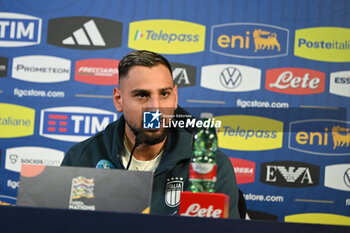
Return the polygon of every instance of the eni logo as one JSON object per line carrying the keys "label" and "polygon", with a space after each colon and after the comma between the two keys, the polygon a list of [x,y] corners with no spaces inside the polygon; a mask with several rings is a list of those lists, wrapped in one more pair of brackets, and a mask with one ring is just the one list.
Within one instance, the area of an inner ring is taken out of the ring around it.
{"label": "eni logo", "polygon": [[0,138],[11,138],[29,136],[34,134],[35,110],[27,107],[12,104],[0,103],[0,110],[1,108],[0,117]]}
{"label": "eni logo", "polygon": [[295,56],[301,57],[313,60],[328,62],[350,62],[350,28],[330,27],[314,27],[312,28],[308,28],[300,29],[295,31],[295,37],[294,52]]}
{"label": "eni logo", "polygon": [[265,24],[243,23],[234,23],[230,24],[214,25],[211,31],[211,43],[210,48],[211,52],[227,56],[246,58],[269,58],[289,55],[288,54],[288,43],[289,31],[283,28]]}
{"label": "eni logo", "polygon": [[350,131],[350,122],[343,121],[337,120],[319,120],[307,120],[292,122],[290,123],[289,136],[289,147],[290,149],[306,153],[322,155],[350,155]]}

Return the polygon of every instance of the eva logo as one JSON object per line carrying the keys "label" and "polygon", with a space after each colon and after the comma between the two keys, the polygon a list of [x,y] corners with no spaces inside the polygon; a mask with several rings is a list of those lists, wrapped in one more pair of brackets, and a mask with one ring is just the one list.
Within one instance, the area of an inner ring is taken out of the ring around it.
{"label": "eva logo", "polygon": [[104,110],[94,108],[82,107],[73,107],[70,106],[66,107],[60,107],[45,109],[41,110],[40,129],[40,136],[46,137],[58,140],[78,142],[86,139],[100,131],[102,131],[106,126],[117,118],[116,114],[112,112]]}
{"label": "eva logo", "polygon": [[325,187],[326,187],[338,190],[346,191],[350,192],[350,164],[334,164],[336,165],[332,165],[326,166],[325,171],[325,179],[324,183]]}
{"label": "eva logo", "polygon": [[35,111],[34,109],[18,105],[10,104],[0,103],[0,138],[11,138],[29,136],[34,134]]}
{"label": "eva logo", "polygon": [[108,19],[92,17],[66,17],[64,18],[58,18],[49,20],[48,27],[47,43],[62,47],[76,49],[84,49],[91,50],[113,48],[121,46],[122,32],[122,23]]}
{"label": "eva logo", "polygon": [[252,91],[259,90],[261,85],[261,70],[256,68],[247,66],[231,64],[221,64],[219,65],[211,65],[202,67],[201,76],[201,87],[207,88],[213,90],[223,91],[228,92],[239,92]]}
{"label": "eva logo", "polygon": [[156,111],[147,111],[143,112],[143,128],[146,129],[160,129],[161,127],[161,114],[158,110]]}
{"label": "eva logo", "polygon": [[118,69],[119,61],[112,59],[88,59],[84,60],[80,60],[76,62],[75,71],[75,80],[86,83],[100,85],[118,85],[118,80],[119,76],[118,73]]}
{"label": "eva logo", "polygon": [[257,151],[277,149],[282,147],[283,139],[283,122],[263,117],[244,115],[228,115],[226,116],[216,116],[215,120],[222,122],[220,129],[218,131],[218,137],[219,147],[226,149],[245,151]]}
{"label": "eva logo", "polygon": [[289,128],[289,143],[288,147],[292,150],[313,154],[322,155],[350,155],[350,122],[338,120],[330,120],[316,119],[314,120],[306,120],[291,122]]}
{"label": "eva logo", "polygon": [[42,83],[50,83],[67,81],[70,79],[71,65],[71,61],[67,59],[51,56],[45,56],[36,55],[32,56],[27,56],[15,57],[13,60],[12,77],[16,79],[29,82]]}
{"label": "eva logo", "polygon": [[129,26],[128,47],[135,49],[144,49],[165,54],[184,54],[204,51],[205,43],[205,26],[198,24],[184,21],[174,20],[146,20],[142,21],[131,22]]}
{"label": "eva logo", "polygon": [[17,147],[13,148],[6,149],[5,162],[5,169],[17,172],[20,172],[22,164],[42,165],[51,166],[60,166],[61,163],[64,157],[64,152],[54,149],[42,147]]}
{"label": "eva logo", "polygon": [[235,158],[230,158],[232,164],[234,169],[237,181],[237,184],[253,183],[255,179],[255,166],[256,166],[255,162],[247,160]]}
{"label": "eva logo", "polygon": [[42,19],[37,17],[22,14],[14,13],[0,12],[0,47],[15,47],[28,46],[32,45],[39,44],[41,39],[41,31]]}
{"label": "eva logo", "polygon": [[346,97],[350,97],[350,71],[341,71],[339,72],[334,72],[330,74],[330,93]]}
{"label": "eva logo", "polygon": [[289,55],[288,54],[288,46],[289,32],[287,29],[271,25],[248,23],[233,23],[229,24],[225,24],[212,26],[210,48],[211,52],[227,56],[246,58],[269,58]]}
{"label": "eva logo", "polygon": [[350,28],[330,27],[315,27],[313,28],[308,28],[296,30],[295,35],[295,39],[294,52],[295,56],[297,56],[313,60],[329,62],[350,62],[350,41],[347,39],[350,38]]}
{"label": "eva logo", "polygon": [[304,95],[315,94],[324,92],[325,86],[325,73],[314,70],[301,68],[277,68],[275,69],[271,69],[266,71],[266,77],[265,86],[266,90],[272,91],[285,94]]}
{"label": "eva logo", "polygon": [[173,80],[173,83],[176,84],[178,88],[194,86],[196,83],[196,67],[190,65],[179,63],[171,63]]}
{"label": "eva logo", "polygon": [[307,187],[319,185],[320,167],[315,165],[299,162],[293,161],[275,161],[271,162],[263,163],[262,162],[260,172],[260,180],[262,183],[279,186],[286,187]]}

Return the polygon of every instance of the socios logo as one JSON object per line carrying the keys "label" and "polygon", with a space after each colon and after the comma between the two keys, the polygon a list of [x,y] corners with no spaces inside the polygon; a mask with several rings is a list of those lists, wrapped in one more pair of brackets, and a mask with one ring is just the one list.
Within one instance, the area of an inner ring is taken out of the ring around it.
{"label": "socios logo", "polygon": [[219,65],[215,65],[203,66],[201,72],[201,87],[207,88],[213,90],[223,91],[228,92],[239,92],[252,91],[259,90],[261,85],[261,70],[257,68],[247,66],[232,64],[221,64]]}
{"label": "socios logo", "polygon": [[0,47],[13,47],[28,46],[32,45],[39,44],[41,40],[41,33],[42,19],[37,17],[22,14],[14,13],[0,12]]}
{"label": "socios logo", "polygon": [[336,164],[332,165],[329,165],[325,167],[325,175],[324,186],[330,188],[338,190],[346,191],[350,192],[350,164]]}
{"label": "socios logo", "polygon": [[198,24],[184,21],[174,20],[146,20],[142,21],[131,22],[129,26],[128,47],[135,49],[144,49],[165,54],[184,54],[204,51],[205,43],[205,26]]}
{"label": "socios logo", "polygon": [[284,221],[286,222],[301,223],[318,224],[339,225],[345,225],[350,226],[350,217],[335,214],[321,213],[301,213],[303,214],[299,214],[289,215],[285,216]]}
{"label": "socios logo", "polygon": [[58,18],[49,20],[48,27],[47,43],[62,47],[76,49],[84,49],[91,50],[113,48],[121,46],[122,30],[122,23],[108,19],[92,17],[67,17],[65,18]]}
{"label": "socios logo", "polygon": [[322,155],[350,155],[350,122],[338,120],[318,119],[313,119],[309,120],[303,120],[299,121],[291,122],[289,128],[289,143],[288,147],[292,150],[313,154]]}
{"label": "socios logo", "polygon": [[255,178],[255,162],[247,160],[235,158],[230,158],[232,164],[234,169],[237,181],[237,184],[251,183],[254,182]]}
{"label": "socios logo", "polygon": [[350,62],[350,28],[330,27],[315,27],[313,28],[307,28],[296,30],[295,35],[295,39],[294,52],[295,56],[297,56],[313,60],[329,62]]}
{"label": "socios logo", "polygon": [[4,77],[7,76],[8,64],[8,59],[5,57],[0,57],[0,77]]}
{"label": "socios logo", "polygon": [[6,149],[5,162],[5,169],[17,172],[20,172],[22,164],[42,165],[49,166],[60,166],[61,163],[64,157],[64,152],[54,149],[42,147],[17,147],[13,148]]}
{"label": "socios logo", "polygon": [[35,110],[34,109],[18,105],[2,103],[0,103],[0,138],[11,138],[27,136],[33,135],[34,133]]}
{"label": "socios logo", "polygon": [[289,55],[288,54],[288,46],[289,32],[287,29],[271,25],[250,23],[233,23],[229,24],[224,24],[212,26],[210,48],[211,52],[227,56],[246,58],[269,58]]}
{"label": "socios logo", "polygon": [[173,83],[176,84],[178,88],[194,86],[196,83],[196,67],[190,65],[179,63],[171,63],[173,80]]}
{"label": "socios logo", "polygon": [[216,116],[215,120],[222,122],[221,127],[218,131],[218,137],[219,147],[226,149],[245,151],[257,151],[277,149],[282,147],[283,139],[283,122],[263,117],[244,115],[228,115],[226,116]]}
{"label": "socios logo", "polygon": [[340,71],[338,72],[334,72],[330,74],[330,93],[346,97],[350,97],[350,71]]}
{"label": "socios logo", "polygon": [[274,69],[266,70],[266,75],[265,88],[268,90],[280,93],[288,94],[301,95],[315,94],[324,92],[325,86],[325,73],[318,71],[309,69],[299,68],[278,68]]}
{"label": "socios logo", "polygon": [[51,56],[47,56],[35,55],[33,56],[27,56],[15,57],[13,60],[12,73],[12,77],[16,79],[29,82],[42,83],[50,83],[67,81],[70,79],[71,65],[71,61],[67,59]]}
{"label": "socios logo", "polygon": [[40,129],[40,134],[41,136],[64,141],[71,141],[78,142],[84,140],[102,130],[110,123],[115,120],[116,120],[117,116],[115,113],[108,111],[94,108],[84,107],[76,107],[68,106],[66,107],[60,107],[45,109],[41,110]]}
{"label": "socios logo", "polygon": [[100,85],[117,85],[119,76],[118,73],[118,69],[119,61],[112,59],[87,59],[85,60],[80,60],[76,62],[75,71],[75,80],[86,83]]}
{"label": "socios logo", "polygon": [[306,187],[315,186],[319,184],[320,167],[312,164],[305,163],[293,161],[275,161],[271,162],[261,163],[260,174],[260,182],[267,184],[285,187]]}

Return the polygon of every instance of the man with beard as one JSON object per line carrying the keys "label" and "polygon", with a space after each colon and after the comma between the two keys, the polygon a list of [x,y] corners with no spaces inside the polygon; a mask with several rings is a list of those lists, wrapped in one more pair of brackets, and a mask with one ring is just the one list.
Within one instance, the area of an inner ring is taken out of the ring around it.
{"label": "man with beard", "polygon": [[[158,129],[143,129],[143,111],[154,110],[160,110],[162,115],[173,115],[178,103],[177,86],[173,84],[172,71],[170,64],[163,56],[149,51],[134,51],[125,56],[119,63],[119,87],[114,87],[113,99],[116,111],[124,113],[118,120],[108,125],[105,129],[94,136],[72,147],[67,153],[61,165],[66,166],[94,167],[103,159],[110,161],[114,168],[144,171],[154,171],[154,177],[151,207],[151,213],[158,214],[176,215],[178,211],[179,199],[170,198],[172,188],[171,184],[176,183],[178,191],[188,190],[189,165],[192,155],[192,138],[189,132],[182,128]],[[216,155],[217,161],[217,178],[215,192],[226,193],[230,198],[229,218],[239,218],[238,209],[238,190],[235,175],[230,161],[226,155],[219,150]],[[140,141],[141,145],[134,147],[135,141]],[[132,159],[129,157],[134,148]]]}

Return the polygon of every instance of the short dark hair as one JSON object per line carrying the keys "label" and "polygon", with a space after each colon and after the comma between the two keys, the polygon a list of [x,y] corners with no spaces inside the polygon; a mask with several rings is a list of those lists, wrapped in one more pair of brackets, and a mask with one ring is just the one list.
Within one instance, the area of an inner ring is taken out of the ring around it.
{"label": "short dark hair", "polygon": [[157,53],[145,50],[138,50],[140,51],[135,51],[131,52],[122,58],[122,59],[119,64],[118,69],[119,75],[119,79],[121,79],[127,75],[130,69],[134,66],[140,66],[153,67],[157,65],[161,64],[167,67],[171,75],[172,75],[172,69],[170,64],[166,58],[161,55]]}

